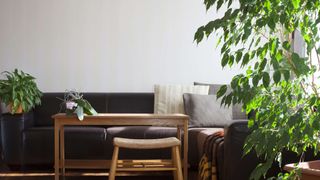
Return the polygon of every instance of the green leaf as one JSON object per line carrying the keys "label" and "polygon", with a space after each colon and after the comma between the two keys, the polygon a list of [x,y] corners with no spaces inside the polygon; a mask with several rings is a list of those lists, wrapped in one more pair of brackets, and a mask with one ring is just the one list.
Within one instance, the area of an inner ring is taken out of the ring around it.
{"label": "green leaf", "polygon": [[232,54],[229,58],[228,64],[230,68],[233,64],[234,62],[234,56]]}
{"label": "green leaf", "polygon": [[272,59],[271,62],[274,69],[274,70],[278,70],[280,66],[279,65],[278,61],[276,59]]}
{"label": "green leaf", "polygon": [[307,60],[303,58],[300,58],[298,54],[297,53],[293,53],[292,56],[292,61],[296,69],[297,76],[304,75],[308,74],[310,70],[310,69],[306,63],[307,63]]}
{"label": "green leaf", "polygon": [[242,52],[241,51],[237,51],[236,56],[236,61],[237,63],[241,60],[242,56]]}
{"label": "green leaf", "polygon": [[82,121],[84,118],[83,107],[82,106],[78,106],[75,111],[79,120]]}
{"label": "green leaf", "polygon": [[312,107],[314,105],[317,99],[318,98],[314,96],[309,100],[309,103]]}
{"label": "green leaf", "polygon": [[275,71],[273,75],[273,79],[275,83],[279,83],[280,79],[281,79],[281,75],[280,71],[276,70],[278,71]]}
{"label": "green leaf", "polygon": [[264,4],[264,7],[269,11],[271,11],[271,4],[269,0],[266,0]]}
{"label": "green leaf", "polygon": [[204,3],[206,6],[206,10],[209,10],[211,6],[213,6],[216,1],[217,0],[205,0]]}
{"label": "green leaf", "polygon": [[228,7],[227,5],[228,8],[232,5],[233,1],[234,0],[228,0],[229,2],[228,3]]}
{"label": "green leaf", "polygon": [[298,9],[299,8],[300,0],[291,0],[292,4],[295,9]]}
{"label": "green leaf", "polygon": [[265,88],[268,88],[270,81],[270,77],[268,73],[267,72],[263,72],[263,84]]}
{"label": "green leaf", "polygon": [[272,164],[272,160],[270,163],[269,161],[271,160],[267,159],[269,160],[265,163],[262,163],[258,164],[258,165],[250,176],[250,179],[253,179],[258,180],[262,178],[259,176],[264,175],[265,175],[267,171],[271,166]]}
{"label": "green leaf", "polygon": [[258,75],[253,76],[252,81],[253,85],[256,87],[258,84],[261,78],[261,77],[258,73]]}
{"label": "green leaf", "polygon": [[219,0],[217,3],[217,10],[219,10],[223,4],[224,2],[224,0]]}
{"label": "green leaf", "polygon": [[283,70],[283,75],[285,80],[288,81],[290,78],[290,71],[288,70]]}
{"label": "green leaf", "polygon": [[259,69],[259,71],[263,71],[265,68],[267,63],[267,59],[265,57],[260,64]]}
{"label": "green leaf", "polygon": [[267,23],[270,29],[273,31],[275,30],[275,27],[276,25],[273,19],[271,17]]}
{"label": "green leaf", "polygon": [[282,45],[284,49],[289,51],[291,47],[290,43],[288,41],[284,41]]}
{"label": "green leaf", "polygon": [[228,64],[229,59],[229,55],[228,54],[224,54],[224,55],[221,61],[221,66],[224,67]]}
{"label": "green leaf", "polygon": [[249,53],[247,53],[243,56],[245,57],[243,58],[241,66],[243,66],[247,65],[250,59],[250,57]]}
{"label": "green leaf", "polygon": [[232,94],[230,94],[226,96],[225,104],[228,108],[231,104],[232,102]]}
{"label": "green leaf", "polygon": [[227,85],[222,85],[219,89],[217,93],[217,99],[221,97],[226,93],[227,89]]}
{"label": "green leaf", "polygon": [[286,22],[286,14],[285,13],[281,13],[280,18],[280,23],[283,24]]}
{"label": "green leaf", "polygon": [[202,40],[204,36],[204,26],[200,26],[202,27],[199,27],[196,33],[195,32],[194,41],[196,41],[198,45]]}
{"label": "green leaf", "polygon": [[258,46],[261,41],[261,37],[260,37],[256,40],[255,45],[256,46]]}

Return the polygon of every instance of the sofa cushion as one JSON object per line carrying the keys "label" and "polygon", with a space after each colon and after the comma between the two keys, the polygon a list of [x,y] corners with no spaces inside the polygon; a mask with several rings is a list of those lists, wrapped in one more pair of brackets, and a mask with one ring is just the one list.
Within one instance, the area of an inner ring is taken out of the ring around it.
{"label": "sofa cushion", "polygon": [[107,134],[106,133],[106,129],[101,127],[87,126],[80,126],[76,127],[66,127],[65,130],[65,141],[66,143],[65,148],[66,154],[66,158],[77,159],[98,159],[105,158],[105,154],[107,150],[104,148],[105,146]]}
{"label": "sofa cushion", "polygon": [[[106,156],[105,142],[106,138],[106,132],[104,128],[88,126],[82,126],[80,127],[65,127],[65,146],[66,158],[77,159],[98,159],[105,158]],[[23,162],[26,164],[49,164],[53,163],[54,145],[54,127],[35,127],[27,130],[23,132],[22,136],[23,140]]]}
{"label": "sofa cushion", "polygon": [[54,161],[54,156],[53,158],[54,150],[54,132],[53,127],[33,127],[35,128],[30,128],[22,133],[23,143],[23,163],[26,164],[52,164]]}
{"label": "sofa cushion", "polygon": [[209,88],[209,86],[199,86],[173,85],[155,85],[154,88],[155,98],[154,111],[156,114],[160,114],[181,113],[185,113],[184,110],[183,101],[183,97],[182,97],[184,93],[204,94],[208,94]]}
{"label": "sofa cushion", "polygon": [[220,99],[217,100],[215,95],[201,95],[187,93],[183,95],[184,105],[186,114],[190,116],[189,125],[191,127],[224,127],[224,126],[229,124],[232,119],[232,109],[227,107],[221,106],[220,103],[221,105]]}
{"label": "sofa cushion", "polygon": [[[176,136],[177,131],[176,128],[172,127],[165,127],[145,126],[121,126],[117,127],[111,127],[107,129],[107,136],[108,148],[112,148],[113,150],[113,138],[116,137],[130,138],[143,139],[162,138]],[[121,148],[119,152],[119,156],[120,158],[131,159],[143,159],[147,158],[154,159],[159,159],[159,158],[163,159],[170,158],[171,150],[169,149],[159,149],[143,150],[127,149]]]}
{"label": "sofa cushion", "polygon": [[[234,120],[237,119],[237,120],[240,119],[248,119],[248,118],[245,112],[242,112],[242,105],[240,104],[236,104],[232,106],[232,116]],[[213,94],[216,95],[216,93],[217,93],[219,89],[223,84],[211,84],[195,82],[194,81],[194,85],[208,85],[209,87],[209,94]],[[231,91],[229,86],[226,93],[230,93]]]}

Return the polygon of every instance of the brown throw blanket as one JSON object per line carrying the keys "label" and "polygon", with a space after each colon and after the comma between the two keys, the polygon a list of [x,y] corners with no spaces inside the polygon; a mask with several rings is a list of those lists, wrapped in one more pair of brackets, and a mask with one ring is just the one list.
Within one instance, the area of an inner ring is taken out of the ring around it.
{"label": "brown throw blanket", "polygon": [[201,158],[199,165],[199,170],[198,179],[201,180],[217,180],[219,179],[219,175],[217,173],[217,166],[216,162],[217,156],[217,149],[219,145],[219,144],[223,142],[224,132],[225,131],[219,131],[207,137],[205,141],[203,149],[204,149],[204,152]]}

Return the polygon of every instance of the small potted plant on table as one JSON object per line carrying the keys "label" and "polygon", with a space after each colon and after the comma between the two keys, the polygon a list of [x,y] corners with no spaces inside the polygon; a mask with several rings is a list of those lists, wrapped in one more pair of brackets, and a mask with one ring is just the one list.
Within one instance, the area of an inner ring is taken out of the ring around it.
{"label": "small potted plant on table", "polygon": [[96,115],[97,113],[96,111],[86,99],[84,99],[82,94],[74,90],[70,90],[69,92],[68,90],[65,92],[64,99],[62,99],[58,98],[63,101],[62,104],[63,105],[65,106],[66,113],[67,115],[71,115],[76,114],[78,119],[81,121],[84,119],[84,114],[91,115]]}

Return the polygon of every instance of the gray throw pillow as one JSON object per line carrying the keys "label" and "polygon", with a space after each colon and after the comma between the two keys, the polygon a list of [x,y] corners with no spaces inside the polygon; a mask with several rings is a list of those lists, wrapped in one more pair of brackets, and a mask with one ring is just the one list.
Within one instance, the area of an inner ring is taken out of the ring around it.
{"label": "gray throw pillow", "polygon": [[[233,118],[231,119],[247,119],[248,116],[247,116],[245,112],[242,112],[242,105],[240,104],[236,104],[232,106],[232,114]],[[218,90],[219,90],[219,88],[224,84],[210,84],[206,83],[194,82],[194,85],[208,85],[209,87],[209,95],[216,95]],[[231,92],[230,88],[232,88],[228,85],[227,93],[229,93]]]}
{"label": "gray throw pillow", "polygon": [[224,127],[224,126],[229,124],[232,119],[232,110],[233,109],[222,106],[220,106],[220,100],[216,100],[216,96],[214,95],[202,95],[186,93],[183,95],[184,105],[184,106],[186,114],[190,116],[189,125],[191,127]]}

